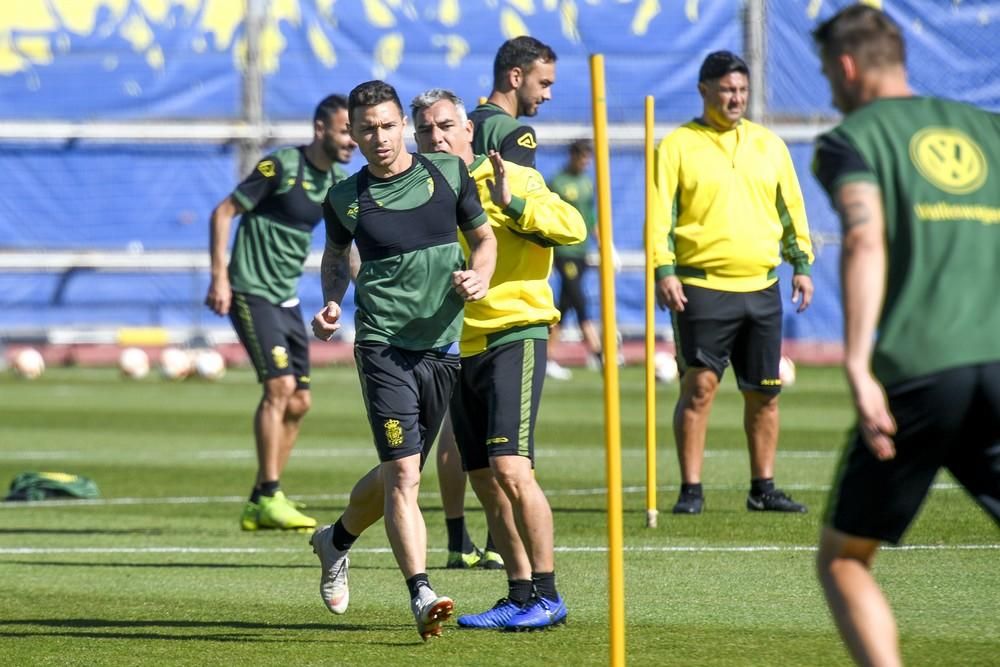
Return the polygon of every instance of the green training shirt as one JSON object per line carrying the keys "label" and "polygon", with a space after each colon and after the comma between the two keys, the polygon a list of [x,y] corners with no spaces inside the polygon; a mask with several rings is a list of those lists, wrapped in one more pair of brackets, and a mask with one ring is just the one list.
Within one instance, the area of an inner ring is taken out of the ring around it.
{"label": "green training shirt", "polygon": [[534,168],[537,143],[534,129],[519,122],[500,107],[489,102],[480,105],[469,114],[469,118],[473,121],[474,127],[473,150],[476,155],[487,155],[491,149],[500,153],[504,160],[529,167]]}
{"label": "green training shirt", "polygon": [[[587,238],[594,238],[594,232],[596,224],[595,205],[595,194],[593,182],[586,173],[572,174],[567,170],[563,170],[551,178],[548,185],[551,190],[559,195],[562,199],[576,208],[584,219],[587,229]],[[572,245],[560,245],[555,247],[555,257],[565,258],[585,259],[588,249],[588,243],[581,243]]]}
{"label": "green training shirt", "polygon": [[411,168],[386,180],[372,176],[366,167],[331,189],[324,205],[328,242],[341,247],[355,241],[361,258],[361,267],[355,283],[356,340],[379,342],[410,350],[436,349],[456,343],[461,335],[464,301],[454,290],[451,273],[464,267],[464,255],[458,240],[458,230],[469,231],[486,222],[486,216],[465,163],[458,157],[443,153],[415,154]]}
{"label": "green training shirt", "polygon": [[840,125],[817,139],[813,168],[818,180],[831,196],[845,183],[858,180],[875,183],[881,190],[888,258],[887,282],[873,358],[873,372],[886,385],[955,367],[1000,360],[1000,310],[997,293],[1000,256],[1000,116],[971,106],[934,97],[881,98],[849,114]]}
{"label": "green training shirt", "polygon": [[322,202],[331,185],[347,176],[342,167],[335,162],[330,171],[323,171],[313,166],[305,156],[305,146],[282,148],[260,160],[253,171],[232,193],[233,199],[245,209],[238,226],[228,269],[232,290],[255,295],[277,305],[296,298],[299,280],[311,246],[313,230],[322,219]]}

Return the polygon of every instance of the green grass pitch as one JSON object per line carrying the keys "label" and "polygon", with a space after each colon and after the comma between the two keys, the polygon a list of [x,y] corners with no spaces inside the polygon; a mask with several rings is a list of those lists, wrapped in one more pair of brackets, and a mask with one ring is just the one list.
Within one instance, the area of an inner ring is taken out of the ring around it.
{"label": "green grass pitch", "polygon": [[[0,483],[25,470],[54,470],[86,474],[99,482],[104,498],[98,503],[0,504],[0,663],[12,665],[506,665],[532,663],[579,666],[608,664],[607,539],[602,390],[599,374],[580,370],[571,383],[548,382],[537,433],[537,472],[555,515],[558,583],[570,609],[568,625],[544,634],[460,631],[450,622],[442,639],[422,644],[414,628],[405,588],[379,523],[357,542],[352,558],[350,611],[342,617],[329,615],[318,596],[318,566],[303,534],[240,533],[237,519],[254,474],[250,420],[259,389],[248,370],[232,370],[221,382],[124,381],[111,369],[52,369],[34,383],[0,377]],[[622,410],[627,661],[632,665],[843,665],[849,662],[830,621],[813,573],[814,549],[825,495],[852,410],[838,369],[799,368],[798,383],[784,393],[777,483],[811,508],[805,516],[750,515],[744,507],[749,467],[741,427],[741,400],[728,376],[713,413],[705,468],[706,514],[677,518],[668,513],[677,493],[677,471],[669,423],[677,386],[659,388],[659,528],[645,529],[644,389],[641,368],[623,369]],[[943,474],[902,548],[882,551],[875,570],[898,616],[904,657],[909,665],[996,665],[1000,659],[1000,536],[994,524]],[[353,368],[320,368],[314,372],[314,404],[282,482],[285,490],[325,523],[337,519],[353,481],[376,462]],[[457,613],[480,612],[505,593],[505,578],[497,571],[445,571],[445,530],[433,465],[428,465],[421,496],[429,534],[429,574],[436,589],[455,598]],[[481,544],[486,530],[470,491],[467,516],[474,539]]]}

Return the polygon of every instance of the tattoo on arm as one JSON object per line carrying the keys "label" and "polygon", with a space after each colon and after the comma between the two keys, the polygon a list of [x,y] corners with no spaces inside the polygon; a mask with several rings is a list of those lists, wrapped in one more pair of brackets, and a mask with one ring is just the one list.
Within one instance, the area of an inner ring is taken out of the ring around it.
{"label": "tattoo on arm", "polygon": [[343,298],[351,279],[349,256],[350,245],[338,246],[327,243],[322,257],[320,271],[322,291],[326,302],[333,301],[339,304]]}
{"label": "tattoo on arm", "polygon": [[875,217],[875,211],[872,204],[877,200],[877,189],[870,184],[862,183],[851,183],[841,187],[837,192],[834,203],[841,222],[842,232],[846,232],[852,229],[872,222]]}
{"label": "tattoo on arm", "polygon": [[841,202],[838,211],[844,231],[867,223],[871,221],[871,212],[864,202],[850,201]]}

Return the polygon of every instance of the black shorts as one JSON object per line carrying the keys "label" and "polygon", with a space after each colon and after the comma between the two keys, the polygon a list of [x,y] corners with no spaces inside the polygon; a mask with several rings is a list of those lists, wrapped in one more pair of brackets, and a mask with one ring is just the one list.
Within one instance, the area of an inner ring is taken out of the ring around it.
{"label": "black shorts", "polygon": [[404,458],[419,453],[422,467],[438,433],[459,373],[459,357],[456,351],[412,351],[380,343],[360,342],[355,345],[355,358],[366,408],[379,458],[382,462]]}
{"label": "black shorts", "polygon": [[489,457],[515,455],[527,457],[534,463],[534,429],[544,382],[547,357],[547,340],[527,339],[500,345],[475,356],[463,358],[460,379],[451,401],[451,416],[464,470],[476,470],[489,467]]}
{"label": "black shorts", "polygon": [[890,409],[897,423],[896,456],[888,461],[878,461],[861,439],[856,427],[851,433],[837,469],[827,504],[825,522],[837,530],[850,535],[898,543],[918,511],[940,469],[946,467],[984,509],[1000,524],[1000,362],[984,365],[960,367],[900,383],[886,390]]}
{"label": "black shorts", "polygon": [[299,305],[284,307],[273,304],[265,299],[251,294],[234,292],[229,315],[237,335],[247,352],[256,371],[259,382],[285,375],[295,375],[298,389],[310,389],[309,343]]}
{"label": "black shorts", "polygon": [[776,394],[782,389],[779,376],[782,336],[782,309],[778,284],[776,283],[765,289],[753,292],[728,292],[687,285],[682,285],[687,301],[684,312],[672,312],[678,367],[681,376],[690,367],[710,368],[721,381],[726,366],[732,363],[740,390]]}
{"label": "black shorts", "polygon": [[590,320],[588,312],[586,299],[583,287],[583,277],[588,266],[585,258],[556,257],[554,261],[555,266],[560,276],[560,290],[558,308],[563,317],[571,310],[575,312],[578,323],[586,322]]}

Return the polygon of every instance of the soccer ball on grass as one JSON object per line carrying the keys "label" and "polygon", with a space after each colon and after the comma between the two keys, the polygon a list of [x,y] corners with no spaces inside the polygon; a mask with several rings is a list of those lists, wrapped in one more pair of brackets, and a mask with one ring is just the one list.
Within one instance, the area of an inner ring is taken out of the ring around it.
{"label": "soccer ball on grass", "polygon": [[192,371],[192,363],[188,354],[179,348],[173,347],[167,347],[162,350],[160,357],[160,369],[162,376],[166,379],[174,381],[181,380],[187,377]]}
{"label": "soccer ball on grass", "polygon": [[123,377],[136,380],[141,379],[147,376],[150,370],[150,364],[148,356],[144,350],[136,347],[127,347],[122,350],[119,357],[119,368]]}
{"label": "soccer ball on grass", "polygon": [[195,357],[194,366],[196,372],[199,377],[207,380],[217,380],[224,376],[226,369],[225,361],[222,355],[218,351],[211,349],[207,349],[196,352]]}
{"label": "soccer ball on grass", "polygon": [[39,351],[33,348],[26,348],[19,351],[14,358],[13,365],[13,369],[16,374],[21,377],[30,380],[38,379],[45,371],[45,363],[43,358]]}

